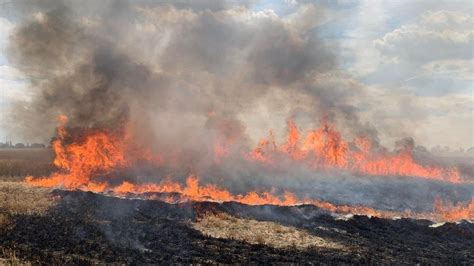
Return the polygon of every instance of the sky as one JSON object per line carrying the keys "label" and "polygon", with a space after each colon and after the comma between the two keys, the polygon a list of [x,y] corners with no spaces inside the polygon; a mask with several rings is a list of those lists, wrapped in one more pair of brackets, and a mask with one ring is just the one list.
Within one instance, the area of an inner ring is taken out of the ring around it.
{"label": "sky", "polygon": [[[363,87],[368,92],[365,99],[358,99],[357,110],[362,120],[371,122],[380,132],[382,141],[388,144],[404,136],[411,136],[419,144],[429,148],[437,145],[448,146],[454,149],[474,147],[474,44],[474,1],[350,1],[346,0],[334,1],[309,1],[287,0],[285,1],[257,1],[248,6],[255,12],[270,13],[282,18],[289,19],[300,11],[314,7],[318,10],[313,15],[322,17],[317,23],[301,27],[309,27],[328,43],[336,47],[338,63],[342,71],[348,75],[347,82],[356,83]],[[9,62],[7,51],[10,36],[19,23],[15,15],[1,10],[10,1],[0,0],[0,143],[5,140],[20,141],[33,141],[23,139],[9,131],[10,125],[6,122],[9,115],[9,108],[16,100],[28,100],[31,95],[28,80]]]}

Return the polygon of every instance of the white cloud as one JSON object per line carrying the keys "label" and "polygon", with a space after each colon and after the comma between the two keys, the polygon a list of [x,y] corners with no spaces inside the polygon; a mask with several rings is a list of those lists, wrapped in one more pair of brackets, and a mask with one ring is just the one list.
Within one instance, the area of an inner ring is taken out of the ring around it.
{"label": "white cloud", "polygon": [[19,80],[24,78],[21,72],[17,69],[8,65],[0,65],[0,79],[7,80]]}
{"label": "white cloud", "polygon": [[376,70],[378,64],[380,59],[380,52],[376,49],[370,47],[373,46],[372,41],[380,36],[381,32],[384,32],[388,30],[387,20],[389,19],[389,16],[387,8],[385,4],[381,2],[367,1],[363,1],[357,8],[355,13],[350,13],[345,19],[349,20],[349,28],[345,34],[348,38],[343,41],[343,46],[350,51],[349,56],[355,61],[349,66],[349,70],[356,76],[363,76]]}
{"label": "white cloud", "polygon": [[299,7],[297,11],[289,15],[285,19],[286,23],[290,24],[293,27],[298,31],[303,32],[310,30],[317,26],[319,26],[326,23],[334,18],[334,14],[329,10],[322,7],[316,6],[312,4],[306,4]]}
{"label": "white cloud", "polygon": [[2,49],[5,45],[7,41],[10,34],[14,27],[14,24],[10,21],[7,19],[3,17],[0,17],[0,49]]}
{"label": "white cloud", "polygon": [[422,14],[422,23],[426,26],[430,26],[436,29],[441,28],[459,28],[468,29],[472,28],[474,22],[473,18],[471,14],[455,11],[439,10],[441,11],[428,11]]}
{"label": "white cloud", "polygon": [[430,147],[438,145],[447,145],[454,148],[474,146],[474,115],[473,117],[474,99],[471,93],[461,93],[446,95],[442,97],[432,96],[420,96],[413,93],[413,88],[406,87],[396,90],[392,88],[373,86],[369,86],[368,89],[367,97],[364,101],[357,104],[359,106],[365,106],[367,108],[361,110],[361,115],[364,120],[371,121],[379,131],[382,142],[386,145],[389,146],[402,137],[413,137],[418,144]]}
{"label": "white cloud", "polygon": [[405,60],[411,62],[426,63],[434,60],[449,59],[468,59],[473,57],[474,33],[472,26],[473,19],[471,15],[460,12],[444,11],[439,11],[433,12],[429,11],[421,15],[421,19],[417,23],[404,25],[386,34],[381,38],[374,42],[376,48],[380,51],[382,55],[392,60],[395,58],[399,60]]}
{"label": "white cloud", "polygon": [[422,68],[425,74],[430,76],[439,77],[452,78],[462,80],[474,81],[474,60],[466,60],[459,59],[455,60],[440,60],[432,61],[428,63],[423,65]]}
{"label": "white cloud", "polygon": [[0,89],[1,93],[0,96],[0,102],[5,104],[10,102],[14,100],[23,100],[28,98],[26,91],[26,87],[27,81],[19,70],[13,67],[6,65],[0,65]]}
{"label": "white cloud", "polygon": [[378,129],[385,144],[389,145],[399,138],[405,136],[413,136],[418,143],[426,146],[447,145],[454,147],[465,147],[474,146],[474,113],[473,109],[474,103],[473,93],[474,89],[474,19],[470,2],[400,1],[385,2],[365,1],[359,5],[358,10],[352,17],[344,44],[354,61],[347,66],[348,70],[368,86],[368,96],[365,102],[357,103],[361,108],[362,119],[373,122]]}
{"label": "white cloud", "polygon": [[0,34],[3,33],[7,33],[7,34],[13,29],[14,25],[11,21],[3,17],[0,17]]}

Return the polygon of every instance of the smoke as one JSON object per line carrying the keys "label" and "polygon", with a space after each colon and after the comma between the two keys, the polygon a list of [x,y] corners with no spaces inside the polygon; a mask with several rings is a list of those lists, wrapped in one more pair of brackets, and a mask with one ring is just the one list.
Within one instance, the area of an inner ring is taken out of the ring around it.
{"label": "smoke", "polygon": [[[306,194],[325,191],[333,199],[339,193],[349,194],[350,189],[359,186],[347,201],[368,204],[375,192],[368,189],[367,180],[348,179],[344,176],[333,179],[323,175],[306,172],[289,162],[283,162],[280,168],[272,170],[246,163],[241,157],[242,149],[251,145],[270,128],[283,127],[285,119],[292,117],[310,127],[318,124],[321,118],[340,124],[346,134],[354,136],[368,136],[378,146],[377,131],[370,124],[359,119],[358,109],[353,103],[364,99],[365,89],[338,68],[337,46],[319,37],[316,27],[327,20],[324,8],[311,4],[303,5],[284,16],[269,10],[255,11],[251,3],[216,1],[98,1],[36,1],[17,1],[12,6],[23,17],[11,38],[8,54],[11,63],[29,78],[32,97],[30,101],[16,103],[12,112],[17,127],[13,129],[29,138],[48,138],[53,135],[57,116],[61,114],[68,116],[70,127],[107,129],[119,131],[131,126],[137,142],[147,145],[160,152],[181,159],[172,171],[197,172],[203,176],[203,182],[220,180],[234,191],[243,192],[249,187],[285,187]],[[214,143],[231,143],[230,159],[215,167],[213,156]],[[404,149],[413,149],[413,140],[407,139],[397,144]],[[410,196],[420,193],[412,188]],[[433,194],[424,188],[424,194]],[[380,191],[387,188],[384,182]]]}
{"label": "smoke", "polygon": [[[258,104],[278,113],[278,106],[285,105],[285,119],[292,114],[302,111],[316,123],[322,114],[332,119],[339,118],[349,122],[354,129],[359,126],[355,108],[347,103],[348,88],[334,88],[339,85],[332,81],[337,72],[336,55],[313,29],[324,18],[323,8],[307,5],[295,10],[292,14],[282,17],[270,11],[253,11],[248,6],[226,2],[199,2],[160,3],[116,1],[106,1],[99,4],[88,0],[82,6],[66,1],[61,3],[46,1],[24,12],[23,22],[16,30],[11,39],[9,58],[14,65],[29,77],[33,94],[31,102],[18,103],[13,112],[22,134],[29,133],[29,137],[50,136],[58,113],[69,116],[71,126],[115,128],[127,121],[135,121],[161,139],[168,131],[171,136],[208,125],[209,113],[218,114],[221,118],[234,121],[248,127],[241,114]],[[279,95],[277,99],[268,97],[274,94]]]}

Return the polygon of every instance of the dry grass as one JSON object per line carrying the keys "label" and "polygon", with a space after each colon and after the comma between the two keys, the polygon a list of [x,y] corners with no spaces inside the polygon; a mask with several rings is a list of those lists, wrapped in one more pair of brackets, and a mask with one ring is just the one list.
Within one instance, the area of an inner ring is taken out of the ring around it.
{"label": "dry grass", "polygon": [[232,239],[243,241],[253,244],[262,244],[272,246],[276,248],[291,248],[302,249],[322,247],[327,248],[342,249],[342,246],[311,234],[304,230],[293,227],[281,225],[277,223],[260,221],[238,218],[225,214],[211,214],[203,217],[193,224],[193,227],[205,235],[217,238]]}
{"label": "dry grass", "polygon": [[54,168],[51,163],[38,162],[34,161],[20,160],[0,160],[0,175],[4,180],[7,179],[11,181],[16,181],[23,180],[25,176],[30,176],[30,175],[38,177],[39,176],[48,176],[52,172]]}
{"label": "dry grass", "polygon": [[8,228],[11,224],[11,222],[10,215],[5,213],[0,213],[0,229],[4,228]]}
{"label": "dry grass", "polygon": [[50,189],[31,187],[22,183],[14,182],[0,182],[0,214],[3,214],[3,219],[0,215],[0,221],[6,222],[5,215],[15,215],[19,214],[32,215],[41,215],[45,214],[46,210],[53,206],[54,202],[49,193]]}
{"label": "dry grass", "polygon": [[7,179],[10,181],[17,181],[29,175],[38,176],[45,176],[50,174],[54,169],[52,164],[53,156],[51,149],[0,149],[0,174],[3,180]]}
{"label": "dry grass", "polygon": [[28,265],[32,265],[31,263],[20,260],[16,255],[15,251],[9,250],[11,249],[6,249],[2,248],[0,254],[0,265],[9,265],[13,266]]}
{"label": "dry grass", "polygon": [[[52,152],[48,149],[0,149],[0,229],[7,229],[13,226],[13,215],[44,215],[47,209],[54,205],[54,201],[51,197],[48,189],[30,187],[18,181],[22,181],[27,175],[42,176],[50,174],[53,169],[52,164]],[[9,249],[0,248],[0,265],[31,265],[31,263],[20,260],[15,252]]]}
{"label": "dry grass", "polygon": [[22,160],[42,162],[51,162],[53,158],[53,153],[51,149],[45,149],[47,148],[43,149],[0,149],[0,160],[9,160],[13,159],[18,160]]}
{"label": "dry grass", "polygon": [[[55,201],[51,197],[48,189],[31,187],[19,182],[5,182],[0,181],[0,233],[6,233],[2,230],[8,230],[14,223],[12,217],[15,215],[45,215],[47,210],[54,205]],[[30,265],[32,264],[19,259],[13,250],[0,248],[0,265]]]}

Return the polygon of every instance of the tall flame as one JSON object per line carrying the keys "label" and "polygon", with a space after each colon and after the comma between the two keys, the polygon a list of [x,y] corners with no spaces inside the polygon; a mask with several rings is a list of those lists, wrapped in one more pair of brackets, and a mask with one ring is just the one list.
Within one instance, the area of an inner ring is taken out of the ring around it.
{"label": "tall flame", "polygon": [[316,170],[321,170],[338,169],[362,175],[395,176],[407,176],[438,180],[453,183],[459,183],[464,182],[461,178],[459,171],[455,168],[444,168],[436,166],[425,166],[416,162],[410,149],[405,148],[397,152],[373,152],[371,140],[365,137],[356,138],[353,142],[355,149],[349,149],[349,144],[342,137],[333,124],[323,120],[320,127],[309,132],[304,139],[304,141],[301,141],[299,132],[294,122],[289,119],[288,126],[288,137],[286,142],[279,147],[271,145],[269,140],[265,139],[260,140],[258,147],[247,155],[248,159],[270,164],[277,158],[276,154],[282,154],[287,155],[292,159],[306,162],[309,167]]}
{"label": "tall flame", "polygon": [[27,182],[33,185],[48,187],[52,187],[61,186],[67,189],[84,189],[96,192],[103,192],[107,187],[107,182],[96,181],[92,178],[108,175],[114,170],[129,166],[140,160],[153,161],[158,162],[160,157],[151,155],[150,151],[144,150],[137,151],[135,147],[130,144],[130,136],[123,137],[106,130],[88,130],[83,141],[77,142],[67,143],[68,135],[65,126],[67,122],[67,116],[60,116],[57,132],[58,137],[53,141],[52,145],[55,155],[54,164],[59,170],[47,178],[34,179],[30,176],[26,178]]}

